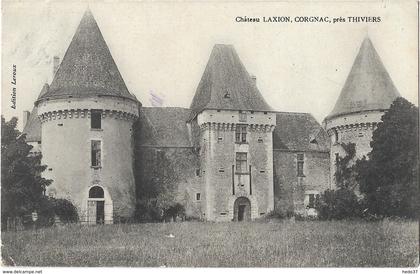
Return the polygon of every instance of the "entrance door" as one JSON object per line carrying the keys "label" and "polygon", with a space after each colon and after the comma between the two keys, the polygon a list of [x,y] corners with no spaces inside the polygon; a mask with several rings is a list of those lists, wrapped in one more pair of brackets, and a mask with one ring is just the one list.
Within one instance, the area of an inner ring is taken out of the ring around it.
{"label": "entrance door", "polygon": [[246,207],[246,205],[239,205],[238,210],[238,221],[242,221],[244,220],[244,216]]}
{"label": "entrance door", "polygon": [[88,208],[88,223],[91,224],[104,224],[105,216],[105,207],[104,190],[99,186],[94,186],[89,189]]}
{"label": "entrance door", "polygon": [[251,204],[248,198],[244,197],[240,197],[235,201],[234,206],[234,220],[237,221],[246,221],[251,220]]}
{"label": "entrance door", "polygon": [[104,201],[96,201],[96,223],[99,224],[104,224]]}

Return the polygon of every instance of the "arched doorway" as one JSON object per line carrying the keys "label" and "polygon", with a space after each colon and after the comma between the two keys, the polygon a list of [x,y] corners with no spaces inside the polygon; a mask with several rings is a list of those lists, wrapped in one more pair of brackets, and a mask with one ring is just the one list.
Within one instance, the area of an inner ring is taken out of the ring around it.
{"label": "arched doorway", "polygon": [[89,189],[88,206],[88,223],[91,224],[104,224],[105,216],[105,204],[104,191],[102,187],[98,186],[94,186]]}
{"label": "arched doorway", "polygon": [[249,199],[245,197],[240,197],[236,199],[234,203],[234,221],[247,221],[251,220],[251,204]]}

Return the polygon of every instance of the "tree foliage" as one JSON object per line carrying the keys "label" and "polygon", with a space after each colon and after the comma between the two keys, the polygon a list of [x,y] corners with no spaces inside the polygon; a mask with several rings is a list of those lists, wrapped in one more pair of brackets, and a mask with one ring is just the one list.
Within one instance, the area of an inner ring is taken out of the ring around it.
{"label": "tree foliage", "polygon": [[353,164],[356,153],[356,145],[353,143],[343,143],[341,145],[346,154],[342,157],[338,156],[335,163],[336,167],[335,178],[336,189],[326,191],[320,195],[320,198],[317,202],[316,206],[319,218],[324,219],[340,219],[356,217],[360,215],[360,206],[359,201],[354,191],[356,187],[355,178],[355,173]]}
{"label": "tree foliage", "polygon": [[172,212],[177,203],[176,198],[176,188],[179,180],[178,173],[175,169],[176,161],[173,156],[169,161],[169,154],[171,152],[164,149],[149,148],[141,146],[141,142],[142,138],[148,138],[152,139],[152,136],[142,136],[147,132],[152,132],[149,130],[144,130],[144,124],[137,123],[134,125],[136,138],[134,157],[134,172],[136,184],[137,203],[136,214],[136,219],[141,220],[162,220],[165,216],[166,212]]}
{"label": "tree foliage", "polygon": [[342,219],[355,217],[359,216],[361,212],[359,203],[358,199],[353,190],[345,188],[339,188],[335,190],[327,190],[322,194],[316,207],[320,218],[329,220],[332,219]]}
{"label": "tree foliage", "polygon": [[341,145],[345,152],[344,158],[340,156],[336,158],[335,166],[336,164],[335,178],[336,186],[340,189],[347,189],[354,190],[355,186],[355,176],[353,167],[352,163],[356,154],[356,145],[353,143],[343,143]]}
{"label": "tree foliage", "polygon": [[3,225],[8,217],[21,217],[29,214],[34,211],[42,209],[45,190],[48,185],[51,184],[51,180],[47,180],[41,176],[41,172],[45,170],[46,166],[41,164],[41,155],[30,155],[31,146],[26,143],[25,139],[25,135],[21,135],[16,128],[17,124],[17,118],[13,117],[10,121],[6,122],[3,116],[1,118],[1,135],[1,181],[2,185],[1,190],[1,211],[2,223]]}
{"label": "tree foliage", "polygon": [[358,161],[355,167],[360,190],[364,194],[366,205],[370,213],[382,216],[416,217],[419,211],[418,180],[419,154],[418,119],[419,115],[418,108],[405,99],[400,97],[395,100],[388,111],[382,117],[382,121],[374,132],[371,143],[372,151],[368,154],[368,158],[364,158]]}

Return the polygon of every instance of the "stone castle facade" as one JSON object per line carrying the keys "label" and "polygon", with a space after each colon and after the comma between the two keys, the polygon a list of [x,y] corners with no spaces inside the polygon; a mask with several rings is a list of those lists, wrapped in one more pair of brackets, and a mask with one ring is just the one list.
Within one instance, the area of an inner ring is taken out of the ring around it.
{"label": "stone castle facade", "polygon": [[[343,154],[340,143],[356,142],[359,156],[368,153],[372,131],[383,113],[398,94],[369,39],[365,40],[333,112],[324,121],[324,128],[308,113],[279,112],[272,109],[259,92],[255,78],[248,73],[232,45],[215,45],[189,108],[165,107],[144,107],[127,88],[91,12],[86,11],[61,63],[56,70],[51,84],[45,84],[31,112],[25,113],[23,130],[35,153],[43,153],[42,163],[49,166],[42,176],[54,181],[47,191],[49,195],[70,200],[77,206],[81,220],[90,223],[111,223],[121,218],[132,218],[136,204],[136,188],[133,169],[151,170],[164,159],[169,161],[176,176],[174,192],[177,200],[185,206],[187,216],[210,221],[252,220],[263,216],[274,210],[285,213],[313,214],[316,196],[334,185],[334,158],[337,152]],[[142,166],[133,166],[134,153],[144,156],[146,160]],[[136,122],[138,133],[134,134]]]}

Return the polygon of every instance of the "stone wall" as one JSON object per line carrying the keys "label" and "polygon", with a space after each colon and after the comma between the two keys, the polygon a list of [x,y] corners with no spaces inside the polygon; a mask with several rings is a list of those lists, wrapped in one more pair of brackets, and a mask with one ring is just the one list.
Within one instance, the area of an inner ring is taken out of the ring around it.
{"label": "stone wall", "polygon": [[[136,169],[138,176],[136,179],[138,186],[138,192],[145,188],[139,184],[147,184],[152,182],[146,182],[146,180],[161,178],[163,184],[166,184],[165,188],[173,193],[168,193],[175,202],[178,202],[185,207],[187,218],[203,219],[202,207],[203,187],[201,174],[197,172],[200,168],[200,164],[198,160],[198,153],[191,147],[156,147],[144,146],[138,148],[137,153],[138,153],[139,165]],[[138,197],[143,197],[142,193],[138,193]],[[200,199],[197,200],[197,194],[200,194]]]}
{"label": "stone wall", "polygon": [[[246,121],[239,118],[239,111],[209,111],[205,110],[197,119],[201,129],[200,140],[200,156],[205,189],[205,196],[203,201],[206,206],[206,220],[215,221],[231,221],[234,217],[234,201],[240,197],[246,197],[251,202],[251,218],[254,219],[265,214],[273,209],[273,200],[272,133],[275,123],[275,115],[268,113],[246,113]],[[240,172],[236,170],[236,152],[247,152],[246,172]],[[235,133],[237,123],[247,126],[247,139],[245,143],[236,142]]]}
{"label": "stone wall", "polygon": [[331,139],[330,161],[330,165],[331,172],[330,179],[333,183],[335,180],[334,176],[335,172],[335,163],[337,155],[341,157],[344,157],[346,153],[341,144],[355,143],[356,153],[354,161],[368,155],[372,148],[371,148],[370,143],[372,140],[373,131],[377,128],[377,124],[381,122],[381,118],[384,113],[383,111],[368,111],[365,112],[349,114],[333,118],[325,121],[325,125],[327,132]]}
{"label": "stone wall", "polygon": [[[327,189],[331,187],[330,178],[330,172],[329,153],[322,151],[306,151],[302,152],[282,150],[274,150],[273,154],[274,160],[274,199],[276,212],[283,214],[289,214],[293,212],[297,213],[304,214],[307,203],[307,194],[320,194]],[[299,177],[297,173],[297,153],[304,153],[303,177]]]}
{"label": "stone wall", "polygon": [[[100,185],[109,196],[105,201],[105,222],[111,222],[118,217],[127,218],[132,216],[135,206],[135,191],[133,169],[133,149],[132,128],[133,120],[139,114],[135,111],[137,104],[133,101],[105,98],[94,98],[90,99],[76,99],[45,101],[38,108],[38,115],[41,120],[43,164],[49,165],[43,176],[54,181],[47,191],[51,195],[71,200],[77,206],[82,222],[87,214],[87,193],[92,185]],[[101,140],[101,166],[97,168],[91,167],[91,140]],[[90,109],[103,109],[101,124],[101,129],[91,129]]]}

